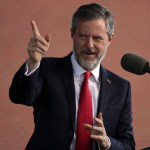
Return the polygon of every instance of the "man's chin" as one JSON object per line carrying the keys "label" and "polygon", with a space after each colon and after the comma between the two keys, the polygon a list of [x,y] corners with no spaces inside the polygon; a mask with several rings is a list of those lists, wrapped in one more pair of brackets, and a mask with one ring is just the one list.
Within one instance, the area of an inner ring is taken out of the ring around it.
{"label": "man's chin", "polygon": [[79,62],[82,68],[84,68],[86,70],[92,70],[96,67],[98,67],[96,66],[100,63],[96,60],[92,61],[91,60],[89,61],[85,60],[87,61],[83,60],[79,60],[81,61]]}
{"label": "man's chin", "polygon": [[100,60],[95,57],[91,55],[88,56],[83,58],[80,58],[81,61],[87,64],[92,65],[97,64],[99,61]]}
{"label": "man's chin", "polygon": [[81,59],[85,60],[83,61],[91,62],[96,60],[96,58],[95,54],[90,55],[84,54]]}

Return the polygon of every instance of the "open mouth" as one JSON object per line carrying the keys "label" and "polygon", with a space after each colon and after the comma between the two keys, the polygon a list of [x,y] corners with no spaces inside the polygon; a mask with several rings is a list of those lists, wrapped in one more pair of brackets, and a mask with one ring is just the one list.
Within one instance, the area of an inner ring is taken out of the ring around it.
{"label": "open mouth", "polygon": [[95,55],[97,53],[91,52],[82,52],[86,55]]}

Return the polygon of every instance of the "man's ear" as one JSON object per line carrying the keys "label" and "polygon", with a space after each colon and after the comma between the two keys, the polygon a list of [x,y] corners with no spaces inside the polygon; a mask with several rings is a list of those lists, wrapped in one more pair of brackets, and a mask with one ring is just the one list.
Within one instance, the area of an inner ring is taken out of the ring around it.
{"label": "man's ear", "polygon": [[108,37],[109,39],[110,44],[113,38],[114,34],[114,33],[112,33],[111,36]]}
{"label": "man's ear", "polygon": [[114,35],[113,32],[111,36],[108,36],[108,47],[111,43]]}

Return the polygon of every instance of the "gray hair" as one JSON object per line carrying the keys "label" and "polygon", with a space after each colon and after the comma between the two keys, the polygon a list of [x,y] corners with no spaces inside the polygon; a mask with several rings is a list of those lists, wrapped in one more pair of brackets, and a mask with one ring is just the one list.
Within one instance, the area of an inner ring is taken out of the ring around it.
{"label": "gray hair", "polygon": [[114,18],[111,12],[106,8],[101,5],[94,3],[90,3],[92,4],[88,4],[80,6],[73,15],[72,20],[72,28],[73,34],[75,33],[77,26],[78,21],[81,20],[93,20],[103,18],[105,20],[106,26],[106,31],[109,37],[111,36],[114,31]]}

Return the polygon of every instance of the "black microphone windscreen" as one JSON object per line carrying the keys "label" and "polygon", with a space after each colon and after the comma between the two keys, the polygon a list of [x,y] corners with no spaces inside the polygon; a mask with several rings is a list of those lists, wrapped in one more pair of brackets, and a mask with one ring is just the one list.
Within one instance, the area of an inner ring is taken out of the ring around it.
{"label": "black microphone windscreen", "polygon": [[149,66],[149,62],[143,58],[134,54],[128,53],[124,55],[121,60],[121,65],[124,70],[125,68],[125,70],[138,75],[142,75],[146,73],[148,71],[146,71]]}

